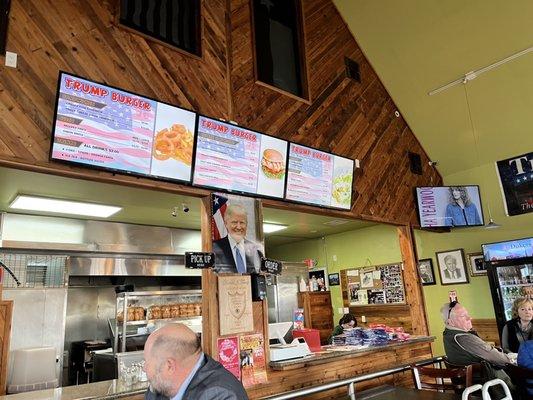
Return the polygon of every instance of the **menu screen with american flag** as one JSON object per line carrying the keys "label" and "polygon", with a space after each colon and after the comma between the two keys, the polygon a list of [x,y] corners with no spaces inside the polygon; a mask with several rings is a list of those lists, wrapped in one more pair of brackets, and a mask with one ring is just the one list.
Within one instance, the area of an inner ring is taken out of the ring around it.
{"label": "menu screen with american flag", "polygon": [[190,184],[193,146],[197,115],[193,112],[62,72],[59,77],[58,94],[53,130],[53,138],[51,152],[51,159],[93,166],[111,170],[186,182]]}
{"label": "menu screen with american flag", "polygon": [[350,210],[354,168],[354,160],[321,151],[294,143],[290,143],[288,167],[287,189],[285,197],[287,200],[328,207]]}
{"label": "menu screen with american flag", "polygon": [[285,169],[287,149],[287,141],[253,131],[236,125],[219,121],[208,117],[200,116],[198,120],[198,127],[193,180],[194,185],[248,194],[256,194],[269,197],[279,198],[283,197],[285,181]]}

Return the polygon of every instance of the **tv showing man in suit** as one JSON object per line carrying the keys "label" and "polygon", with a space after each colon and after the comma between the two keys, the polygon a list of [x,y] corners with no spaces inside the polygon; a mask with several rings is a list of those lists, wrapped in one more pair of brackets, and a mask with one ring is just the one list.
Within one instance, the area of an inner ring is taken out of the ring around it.
{"label": "tv showing man in suit", "polygon": [[228,204],[223,217],[224,225],[227,231],[227,236],[213,242],[213,251],[215,255],[216,272],[241,273],[254,273],[259,271],[260,267],[261,257],[263,257],[262,248],[256,243],[246,238],[248,223],[248,215],[245,207],[239,204]]}

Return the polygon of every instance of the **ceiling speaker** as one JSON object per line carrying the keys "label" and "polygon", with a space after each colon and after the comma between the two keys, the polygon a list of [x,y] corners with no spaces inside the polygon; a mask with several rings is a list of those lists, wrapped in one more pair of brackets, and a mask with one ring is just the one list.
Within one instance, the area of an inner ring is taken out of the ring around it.
{"label": "ceiling speaker", "polygon": [[345,57],[345,64],[346,76],[351,79],[352,79],[360,83],[361,81],[360,68],[359,64],[355,61],[347,57]]}
{"label": "ceiling speaker", "polygon": [[410,171],[415,174],[419,175],[423,175],[421,158],[420,154],[412,152],[409,152],[408,154],[410,165]]}

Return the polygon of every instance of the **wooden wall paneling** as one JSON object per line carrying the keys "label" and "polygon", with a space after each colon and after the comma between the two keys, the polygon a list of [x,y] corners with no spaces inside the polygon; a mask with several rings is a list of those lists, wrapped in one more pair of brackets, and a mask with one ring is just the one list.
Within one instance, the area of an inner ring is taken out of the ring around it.
{"label": "wooden wall paneling", "polygon": [[413,333],[420,335],[428,335],[428,329],[427,320],[425,312],[425,302],[422,290],[422,287],[418,273],[417,266],[417,259],[410,226],[402,226],[397,228],[401,252],[404,265],[404,283],[406,295],[406,301],[409,307],[412,321]]}
{"label": "wooden wall paneling", "polygon": [[[283,138],[361,160],[362,169],[358,170],[355,181],[353,210],[347,216],[394,223],[417,223],[412,188],[418,185],[442,182],[435,169],[425,168],[423,176],[412,175],[406,168],[405,160],[408,150],[420,153],[426,166],[427,156],[403,119],[394,117],[395,105],[341,18],[331,0],[309,0],[303,2],[305,46],[310,104],[257,84],[254,74],[249,0],[206,0],[202,1],[203,45],[202,58],[189,56],[117,26],[118,0],[86,3],[81,0],[59,0],[51,4],[36,0],[13,0],[8,50],[19,53],[18,69],[0,68],[0,107],[2,136],[0,140],[0,164],[6,165],[113,183],[122,181],[130,185],[173,191],[178,190],[197,196],[204,194],[200,190],[188,187],[156,183],[144,178],[137,179],[49,162],[48,153],[58,71],[63,70],[216,117],[231,118],[244,125]],[[345,77],[344,56],[359,62],[362,79],[360,83]],[[297,204],[294,209],[308,211]]]}
{"label": "wooden wall paneling", "polygon": [[[202,290],[202,347],[204,352],[212,357],[218,361],[217,343],[217,339],[219,335],[218,283],[216,274],[210,269],[203,269],[201,282]],[[211,229],[211,197],[207,196],[202,199],[200,212],[201,220],[201,229],[202,251],[210,252],[212,250]]]}
{"label": "wooden wall paneling", "polygon": [[[373,323],[384,324],[393,327],[399,326],[403,327],[406,332],[410,333],[414,333],[413,330],[411,315],[408,305],[389,305],[349,306],[350,313],[354,314],[357,318],[359,326],[366,326]],[[366,323],[362,324],[361,317],[363,314],[366,319]]]}
{"label": "wooden wall paneling", "polygon": [[478,333],[479,337],[486,341],[493,343],[497,346],[501,346],[500,339],[500,332],[498,331],[498,327],[495,319],[473,319],[472,322],[473,327],[476,331]]}

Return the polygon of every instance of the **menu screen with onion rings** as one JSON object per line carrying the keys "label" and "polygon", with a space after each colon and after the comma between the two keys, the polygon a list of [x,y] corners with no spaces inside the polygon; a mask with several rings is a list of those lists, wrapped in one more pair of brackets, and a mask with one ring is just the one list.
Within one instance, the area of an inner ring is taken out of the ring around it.
{"label": "menu screen with onion rings", "polygon": [[285,198],[292,201],[321,206],[349,210],[351,206],[354,169],[354,160],[353,160],[290,142],[288,167],[287,186]]}
{"label": "menu screen with onion rings", "polygon": [[110,170],[190,183],[192,171],[191,167],[193,155],[194,136],[196,129],[196,113],[69,74],[61,72],[59,77],[57,103],[52,136],[51,159],[79,164],[83,164]]}
{"label": "menu screen with onion rings", "polygon": [[282,198],[284,193],[286,169],[287,141],[264,134],[236,125],[219,121],[208,117],[199,116],[193,180],[194,185],[240,193],[253,194],[269,197]]}

